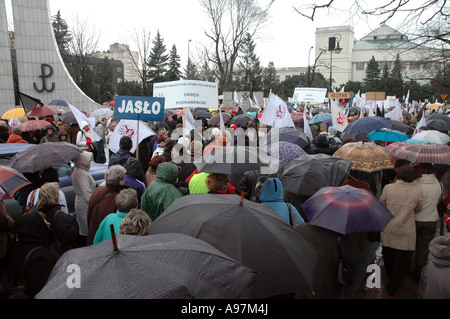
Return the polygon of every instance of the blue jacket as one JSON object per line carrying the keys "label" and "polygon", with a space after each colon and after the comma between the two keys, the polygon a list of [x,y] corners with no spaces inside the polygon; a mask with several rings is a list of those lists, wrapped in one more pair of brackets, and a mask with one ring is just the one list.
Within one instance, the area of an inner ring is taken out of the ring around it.
{"label": "blue jacket", "polygon": [[[277,211],[280,216],[288,223],[295,227],[295,226],[299,224],[304,223],[304,220],[298,212],[296,208],[292,205],[283,201],[284,194],[282,185],[280,180],[276,178],[270,178],[265,181],[261,189],[259,197],[261,204],[266,205]],[[291,216],[289,213],[289,209],[288,204],[291,209]],[[290,224],[290,218],[293,221]]]}

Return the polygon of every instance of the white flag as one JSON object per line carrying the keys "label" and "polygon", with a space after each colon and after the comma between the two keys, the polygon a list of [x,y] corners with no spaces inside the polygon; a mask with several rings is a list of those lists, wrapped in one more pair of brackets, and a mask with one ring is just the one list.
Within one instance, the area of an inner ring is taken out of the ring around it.
{"label": "white flag", "polygon": [[391,111],[386,114],[385,113],[385,118],[389,118],[392,120],[394,120],[402,122],[403,120],[403,116],[402,112],[401,105],[400,103],[397,103],[396,107]]}
{"label": "white flag", "polygon": [[183,108],[185,109],[184,111],[186,115],[185,124],[185,131],[188,133],[186,134],[190,134],[191,130],[193,130],[195,127],[195,121],[189,108]]}
{"label": "white flag", "polygon": [[235,90],[234,93],[233,99],[236,104],[239,104],[240,103],[240,99],[237,92]]}
{"label": "white flag", "polygon": [[[108,145],[110,150],[115,153],[119,150],[119,143],[122,136],[129,136],[133,143],[132,149],[129,152],[134,153],[137,147],[137,135],[138,121],[134,120],[128,120],[122,119],[117,125],[112,135]],[[156,133],[146,125],[143,121],[139,121],[139,143],[144,139],[149,136],[156,135]]]}
{"label": "white flag", "polygon": [[373,109],[373,102],[369,104],[369,112],[368,117],[372,117],[376,115],[374,114]]}
{"label": "white flag", "polygon": [[254,92],[254,101],[257,107],[260,108],[260,106],[255,94]]}
{"label": "white flag", "polygon": [[344,109],[338,105],[334,99],[331,99],[331,103],[332,121],[332,126],[336,128],[338,131],[343,132],[346,127],[347,127],[348,123],[347,116],[344,112]]}
{"label": "white flag", "polygon": [[223,118],[222,114],[222,110],[221,110],[223,105],[221,105],[219,109],[219,114],[220,124],[220,128],[221,132],[225,131],[226,129]]}
{"label": "white flag", "polygon": [[295,127],[292,119],[287,107],[286,103],[280,98],[276,95],[270,92],[266,107],[265,108],[261,117],[260,122],[263,124],[278,128],[285,127]]}
{"label": "white flag", "polygon": [[309,122],[306,116],[307,111],[306,106],[304,109],[303,116],[304,130],[303,130],[305,134],[309,139],[309,141],[310,143],[313,139],[312,132],[309,125]]}
{"label": "white flag", "polygon": [[251,107],[255,107],[259,109],[260,109],[258,105],[257,104],[253,102],[253,101],[249,96],[248,100],[249,98],[250,105]]}
{"label": "white flag", "polygon": [[82,129],[81,124],[84,120],[85,121],[89,124],[90,130],[90,131],[93,135],[95,141],[97,141],[101,140],[101,138],[95,131],[95,122],[95,118],[88,118],[85,114],[80,111],[74,106],[69,103],[69,106],[80,128],[81,129]]}
{"label": "white flag", "polygon": [[408,107],[409,101],[409,97],[410,91],[409,89],[407,95],[405,99],[405,103]]}
{"label": "white flag", "polygon": [[422,116],[420,121],[419,122],[416,126],[415,130],[414,130],[412,138],[413,138],[415,134],[419,133],[419,128],[423,126],[426,126],[425,112],[422,112]]}

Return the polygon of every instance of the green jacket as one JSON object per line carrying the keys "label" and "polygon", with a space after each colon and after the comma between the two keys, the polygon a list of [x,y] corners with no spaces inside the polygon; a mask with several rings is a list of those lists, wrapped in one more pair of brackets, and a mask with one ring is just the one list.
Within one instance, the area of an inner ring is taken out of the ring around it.
{"label": "green jacket", "polygon": [[158,165],[156,173],[156,180],[152,181],[143,194],[141,200],[141,208],[148,214],[152,221],[153,221],[167,209],[172,203],[176,199],[183,196],[181,192],[174,186],[177,180],[179,172],[176,165],[168,162],[164,162]]}

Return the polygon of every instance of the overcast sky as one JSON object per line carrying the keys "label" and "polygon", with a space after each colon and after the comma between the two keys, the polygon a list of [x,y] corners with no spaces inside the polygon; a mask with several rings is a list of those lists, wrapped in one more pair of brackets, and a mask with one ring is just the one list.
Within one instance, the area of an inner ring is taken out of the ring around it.
{"label": "overcast sky", "polygon": [[[207,18],[198,0],[107,0],[49,0],[51,15],[55,15],[59,9],[69,25],[73,25],[76,17],[88,23],[100,36],[98,50],[104,51],[109,49],[109,45],[116,42],[128,44],[133,48],[133,43],[129,39],[134,30],[144,27],[151,32],[152,40],[158,29],[169,52],[174,43],[181,58],[182,69],[186,66],[188,51],[188,40],[192,40],[189,46],[191,57],[194,58],[202,44],[209,44],[204,32],[209,26]],[[319,27],[350,25],[354,26],[355,38],[359,39],[379,26],[379,22],[357,17],[346,8],[340,7],[341,11],[335,9],[330,15],[326,9],[318,12],[314,22],[301,16],[293,10],[292,6],[312,2],[303,0],[276,0],[270,9],[270,18],[266,26],[261,32],[262,38],[256,40],[256,52],[260,59],[262,67],[273,61],[276,67],[286,67],[307,66],[309,49],[315,44],[315,30]],[[353,3],[353,0],[340,0],[340,4]],[[260,0],[260,3],[268,3],[268,0]],[[311,51],[311,60],[315,52]],[[390,27],[397,27],[389,22]]]}

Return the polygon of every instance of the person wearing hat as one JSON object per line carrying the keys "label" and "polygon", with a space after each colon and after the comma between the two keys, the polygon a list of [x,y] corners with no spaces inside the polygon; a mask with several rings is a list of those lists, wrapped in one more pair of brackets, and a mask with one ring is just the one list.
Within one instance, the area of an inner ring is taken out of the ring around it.
{"label": "person wearing hat", "polygon": [[81,150],[89,152],[93,152],[94,150],[94,146],[95,142],[94,137],[90,129],[89,123],[86,121],[82,121],[81,125],[80,126],[81,130],[77,133],[76,144]]}
{"label": "person wearing hat", "polygon": [[58,141],[61,142],[71,142],[68,139],[68,134],[66,130],[60,130],[58,133]]}
{"label": "person wearing hat", "polygon": [[40,139],[40,144],[47,142],[58,142],[58,137],[56,133],[56,128],[51,124],[49,124],[45,127],[46,133],[47,134]]}
{"label": "person wearing hat", "polygon": [[22,137],[22,133],[21,129],[16,127],[12,129],[12,132],[9,137],[6,143],[28,143]]}

